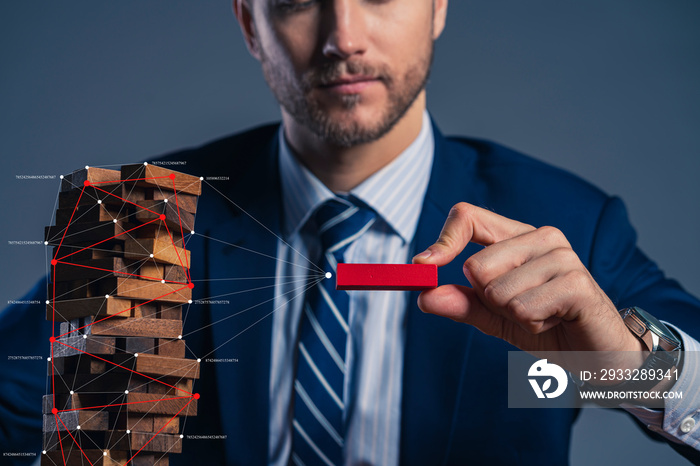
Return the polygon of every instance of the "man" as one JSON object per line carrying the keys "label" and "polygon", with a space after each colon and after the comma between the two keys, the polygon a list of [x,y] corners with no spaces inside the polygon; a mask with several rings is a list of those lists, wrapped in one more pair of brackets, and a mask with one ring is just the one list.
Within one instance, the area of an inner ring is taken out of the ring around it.
{"label": "man", "polygon": [[[425,89],[434,41],[444,28],[448,1],[301,1],[235,0],[234,9],[251,53],[261,61],[265,77],[282,107],[283,127],[264,128],[171,157],[203,169],[216,160],[237,173],[224,194],[239,205],[211,202],[198,215],[206,235],[277,257],[279,266],[272,269],[261,261],[248,263],[247,276],[271,272],[278,276],[269,320],[266,311],[228,328],[222,311],[213,308],[188,322],[195,347],[210,345],[205,354],[240,355],[241,363],[230,371],[205,375],[200,415],[189,428],[219,430],[228,436],[224,451],[185,450],[184,458],[211,455],[211,463],[247,464],[300,462],[320,465],[331,453],[308,446],[317,441],[297,424],[299,344],[305,320],[305,293],[294,293],[283,277],[314,277],[300,270],[307,258],[321,256],[315,214],[331,196],[372,209],[378,218],[345,252],[346,261],[437,263],[442,283],[463,283],[465,274],[473,288],[449,284],[419,296],[421,310],[460,322],[417,313],[414,294],[351,294],[343,422],[339,441],[343,462],[372,464],[559,463],[567,461],[569,429],[577,413],[573,410],[507,410],[505,403],[505,354],[512,347],[497,338],[525,350],[643,351],[644,347],[621,320],[616,308],[638,305],[697,336],[700,304],[660,274],[637,250],[621,204],[570,176],[490,144],[443,138],[425,114]],[[697,458],[698,433],[680,431],[678,425],[693,414],[692,400],[655,413],[632,407],[628,409],[669,438],[685,456]],[[208,279],[242,261],[242,252],[210,243],[206,258],[192,267]],[[254,238],[252,216],[281,238]],[[487,373],[492,387],[479,386],[472,375]],[[231,291],[211,281],[204,295]],[[698,344],[684,332],[679,332],[686,351]],[[267,303],[263,297],[253,297],[250,305]]]}

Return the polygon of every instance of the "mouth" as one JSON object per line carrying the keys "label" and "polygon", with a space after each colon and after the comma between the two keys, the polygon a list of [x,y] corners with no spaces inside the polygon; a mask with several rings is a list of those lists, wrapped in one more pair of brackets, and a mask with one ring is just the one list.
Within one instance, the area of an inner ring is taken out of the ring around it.
{"label": "mouth", "polygon": [[367,75],[349,75],[332,79],[326,82],[322,82],[319,86],[320,89],[327,90],[335,93],[344,94],[357,94],[371,86],[381,82],[381,78]]}

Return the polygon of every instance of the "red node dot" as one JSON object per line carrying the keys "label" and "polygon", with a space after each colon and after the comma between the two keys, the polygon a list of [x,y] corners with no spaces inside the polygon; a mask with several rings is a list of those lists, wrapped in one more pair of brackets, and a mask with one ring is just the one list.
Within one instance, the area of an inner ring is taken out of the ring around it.
{"label": "red node dot", "polygon": [[196,393],[193,395],[194,399],[198,399],[200,398],[200,394],[198,393]]}
{"label": "red node dot", "polygon": [[166,220],[166,216],[165,214],[161,214],[159,218],[162,221]]}
{"label": "red node dot", "polygon": [[176,175],[174,174],[170,174],[169,177],[171,180],[175,180]]}
{"label": "red node dot", "polygon": [[52,336],[52,338],[51,336],[49,340],[52,344],[53,343],[56,341],[56,338]]}
{"label": "red node dot", "polygon": [[90,184],[91,184],[89,180],[85,180],[84,182],[84,186],[90,186]]}
{"label": "red node dot", "polygon": [[193,289],[194,287],[194,283],[191,282],[187,284],[188,288]]}
{"label": "red node dot", "polygon": [[51,412],[52,412],[52,414],[56,415],[58,412],[57,408],[53,408]]}
{"label": "red node dot", "polygon": [[51,260],[51,265],[55,266],[58,263],[56,259],[52,259],[54,260]]}

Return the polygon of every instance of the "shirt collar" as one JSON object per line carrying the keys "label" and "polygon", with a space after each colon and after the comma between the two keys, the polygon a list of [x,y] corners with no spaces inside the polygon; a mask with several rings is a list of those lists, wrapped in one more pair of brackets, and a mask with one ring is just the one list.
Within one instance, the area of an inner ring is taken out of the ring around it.
{"label": "shirt collar", "polygon": [[[424,110],[421,130],[416,139],[394,160],[348,193],[356,197],[374,209],[380,218],[406,242],[411,242],[416,229],[431,171],[434,149],[434,138],[432,126],[428,113]],[[331,191],[294,157],[285,139],[283,126],[281,126],[279,136],[279,162],[284,213],[284,232],[287,237],[297,234],[318,206],[327,200],[336,196]]]}

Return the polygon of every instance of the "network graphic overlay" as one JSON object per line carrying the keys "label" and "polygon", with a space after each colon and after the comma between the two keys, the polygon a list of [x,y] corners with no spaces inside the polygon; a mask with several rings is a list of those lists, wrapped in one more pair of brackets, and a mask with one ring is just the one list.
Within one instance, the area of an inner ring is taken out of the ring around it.
{"label": "network graphic overlay", "polygon": [[[46,242],[55,246],[51,261],[51,278],[47,314],[52,323],[50,370],[50,393],[44,401],[44,464],[71,464],[77,460],[84,464],[106,463],[107,459],[120,464],[133,464],[134,458],[150,454],[153,464],[166,464],[168,452],[180,452],[179,415],[195,415],[199,394],[193,392],[193,380],[199,377],[198,361],[184,358],[185,348],[182,333],[181,305],[191,300],[190,256],[183,243],[185,225],[192,229],[197,198],[202,189],[198,178],[145,165],[122,167],[121,171],[87,167],[63,179],[55,227],[47,227]],[[66,206],[76,197],[72,210]],[[57,335],[56,322],[62,322]],[[81,180],[82,187],[73,187]]]}
{"label": "network graphic overlay", "polygon": [[[52,324],[46,396],[43,401],[44,425],[42,464],[59,465],[168,465],[168,454],[181,453],[186,417],[197,415],[198,394],[194,389],[194,381],[200,377],[200,363],[243,334],[331,275],[315,265],[254,217],[243,211],[256,225],[288,247],[287,259],[306,270],[302,277],[256,276],[211,277],[207,280],[192,279],[189,243],[195,237],[228,248],[238,248],[261,259],[279,262],[279,258],[194,232],[194,218],[203,183],[230,205],[240,206],[202,178],[147,164],[123,165],[120,170],[86,167],[62,178],[54,226],[46,227],[47,263],[51,278],[47,286],[46,317]],[[227,305],[206,324],[184,335],[183,328],[191,307],[203,302],[227,302],[220,299],[245,292],[263,292],[259,303],[241,310]],[[216,348],[199,355],[185,343],[185,337],[209,327],[231,329],[222,322],[262,309],[266,309],[229,334]],[[218,294],[193,301],[195,282],[216,282]],[[238,283],[234,291],[221,293],[221,283]],[[277,290],[277,298],[270,297],[273,288]],[[270,283],[261,287],[260,279]]]}

